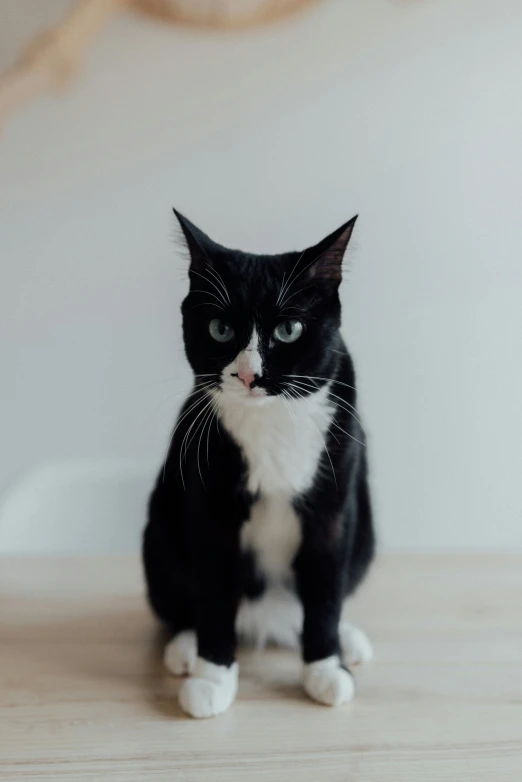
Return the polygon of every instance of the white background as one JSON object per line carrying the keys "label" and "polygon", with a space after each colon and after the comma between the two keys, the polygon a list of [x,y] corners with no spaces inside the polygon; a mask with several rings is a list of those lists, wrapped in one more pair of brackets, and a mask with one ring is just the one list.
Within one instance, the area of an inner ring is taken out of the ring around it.
{"label": "white background", "polygon": [[[180,341],[179,305],[186,287],[183,258],[176,250],[170,207],[174,204],[219,241],[253,251],[279,251],[306,247],[359,211],[351,273],[343,287],[344,331],[359,370],[362,407],[367,423],[381,545],[406,549],[509,548],[522,546],[522,429],[520,409],[522,372],[522,8],[521,0],[331,0],[282,24],[243,34],[208,34],[121,16],[103,32],[73,88],[64,98],[43,97],[8,120],[0,134],[0,548],[7,550],[125,550],[137,546],[148,486],[164,455],[168,434],[189,375]],[[70,5],[64,0],[1,0],[0,64],[6,65],[23,40]]]}

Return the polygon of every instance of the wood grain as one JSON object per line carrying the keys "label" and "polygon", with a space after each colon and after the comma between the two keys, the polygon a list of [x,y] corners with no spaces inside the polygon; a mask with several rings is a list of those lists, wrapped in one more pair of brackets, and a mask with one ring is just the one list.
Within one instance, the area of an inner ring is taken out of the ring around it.
{"label": "wood grain", "polygon": [[310,703],[299,690],[299,662],[294,654],[275,650],[242,652],[239,700],[227,714],[211,721],[193,721],[182,716],[175,699],[177,681],[164,672],[160,661],[163,638],[144,604],[139,563],[131,559],[0,559],[0,780],[119,780],[127,782],[166,780],[233,782],[246,779],[310,782],[426,782],[436,781],[509,782],[522,778],[522,621],[519,603],[522,592],[522,556],[494,555],[383,555],[354,603],[351,617],[367,629],[376,647],[376,661],[356,671],[358,690],[355,702],[335,710]]}

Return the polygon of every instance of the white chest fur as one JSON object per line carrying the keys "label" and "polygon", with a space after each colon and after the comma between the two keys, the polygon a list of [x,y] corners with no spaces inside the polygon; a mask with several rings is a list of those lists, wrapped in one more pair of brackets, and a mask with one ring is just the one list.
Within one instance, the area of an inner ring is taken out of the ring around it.
{"label": "white chest fur", "polygon": [[241,448],[248,465],[248,489],[254,493],[260,492],[266,495],[285,495],[291,497],[298,495],[310,486],[314,477],[320,455],[325,446],[324,437],[331,420],[332,408],[328,403],[327,386],[304,398],[288,400],[278,396],[267,400],[262,404],[248,404],[232,395],[223,394],[219,397],[220,417],[227,429]]}
{"label": "white chest fur", "polygon": [[291,501],[311,485],[316,472],[320,456],[325,446],[324,436],[331,419],[331,410],[327,401],[327,388],[309,396],[292,401],[277,397],[259,405],[246,404],[234,397],[228,399],[225,393],[220,400],[220,416],[225,426],[241,448],[248,466],[248,489],[260,495],[252,507],[250,519],[243,526],[241,536],[242,547],[255,553],[258,567],[272,583],[283,582],[288,577],[291,564],[299,547],[301,536],[300,525]]}
{"label": "white chest fur", "polygon": [[253,551],[256,555],[257,565],[259,569],[271,582],[280,583],[288,579],[290,566],[297,552],[301,539],[301,533],[299,521],[290,501],[286,496],[269,496],[261,495],[252,507],[250,519],[243,526],[241,532],[241,545],[243,549]]}

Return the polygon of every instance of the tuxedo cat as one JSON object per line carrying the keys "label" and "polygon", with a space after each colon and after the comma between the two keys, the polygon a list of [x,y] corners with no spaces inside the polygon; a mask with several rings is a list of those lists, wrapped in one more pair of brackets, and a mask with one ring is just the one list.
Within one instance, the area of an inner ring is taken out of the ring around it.
{"label": "tuxedo cat", "polygon": [[342,260],[356,221],[355,217],[312,248],[267,257],[228,249],[213,241],[176,211],[190,254],[190,289],[182,305],[184,344],[196,380],[172,433],[168,454],[150,499],[148,523],[144,534],[143,553],[150,605],[175,635],[165,651],[166,666],[176,675],[189,674],[180,687],[179,700],[184,711],[194,717],[209,717],[225,711],[236,698],[239,666],[235,660],[238,637],[257,644],[302,645],[304,688],[312,700],[335,706],[352,698],[355,686],[348,665],[372,658],[372,647],[363,632],[340,619],[345,598],[357,588],[373,557],[374,539],[363,428],[356,407],[355,375],[352,361],[340,333]]}

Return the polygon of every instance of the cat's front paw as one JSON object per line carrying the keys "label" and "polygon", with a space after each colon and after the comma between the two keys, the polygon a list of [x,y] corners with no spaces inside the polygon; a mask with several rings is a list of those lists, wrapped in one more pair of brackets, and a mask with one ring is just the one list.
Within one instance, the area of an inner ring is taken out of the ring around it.
{"label": "cat's front paw", "polygon": [[229,668],[217,665],[198,658],[195,668],[194,675],[184,681],[181,686],[178,697],[180,705],[184,712],[195,718],[206,718],[215,716],[227,710],[236,698],[238,684],[238,666],[236,662]]}
{"label": "cat's front paw", "polygon": [[179,633],[167,644],[164,654],[164,662],[165,666],[170,672],[176,676],[182,676],[188,674],[192,674],[195,668],[197,657],[197,645],[196,636],[194,631],[184,631]]}
{"label": "cat's front paw", "polygon": [[330,706],[338,706],[353,699],[354,694],[354,681],[352,676],[348,671],[341,667],[340,660],[336,655],[328,658],[305,665],[303,682],[305,691],[314,700],[322,704]]}

